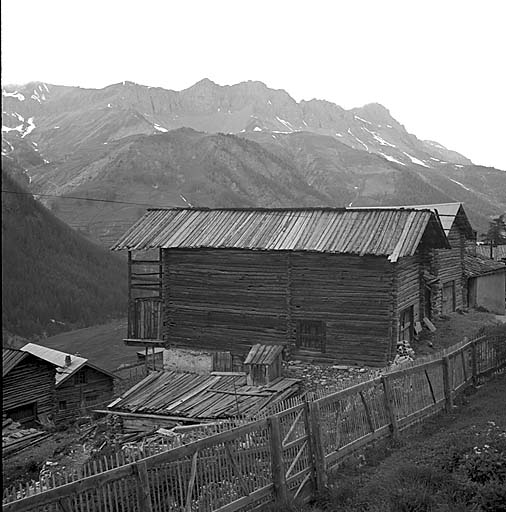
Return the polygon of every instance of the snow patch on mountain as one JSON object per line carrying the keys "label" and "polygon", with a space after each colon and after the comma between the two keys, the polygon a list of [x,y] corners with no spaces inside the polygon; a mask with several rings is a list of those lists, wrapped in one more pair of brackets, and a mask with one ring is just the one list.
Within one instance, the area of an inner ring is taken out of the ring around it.
{"label": "snow patch on mountain", "polygon": [[405,166],[406,164],[402,162],[391,156],[381,152],[379,152],[379,154],[388,160],[392,162],[397,163],[401,165]]}
{"label": "snow patch on mountain", "polygon": [[362,122],[366,123],[370,125],[372,125],[374,124],[369,121],[364,119],[356,115],[354,115],[354,118]]}
{"label": "snow patch on mountain", "polygon": [[291,131],[292,131],[293,133],[294,129],[290,122],[284,120],[277,116],[275,116],[277,120],[281,123],[287,128]]}
{"label": "snow patch on mountain", "polygon": [[348,133],[353,137],[362,145],[365,147],[366,151],[369,151],[369,149],[367,145],[352,133],[350,128],[348,128]]}
{"label": "snow patch on mountain", "polygon": [[24,138],[25,136],[30,134],[36,127],[33,121],[34,118],[33,117],[29,117],[27,122],[28,124],[28,126],[23,133],[21,137]]}
{"label": "snow patch on mountain", "polygon": [[411,155],[405,152],[402,153],[407,156],[412,162],[418,165],[424,166],[425,167],[430,168],[430,166],[426,164],[426,163]]}
{"label": "snow patch on mountain", "polygon": [[12,92],[9,92],[2,90],[2,96],[5,97],[13,97],[19,100],[19,101],[23,101],[25,100],[25,96],[22,94],[16,91]]}
{"label": "snow patch on mountain", "polygon": [[469,188],[464,185],[460,182],[456,180],[449,178],[450,180],[451,181],[457,184],[463,188],[468,191],[472,191],[473,190]]}

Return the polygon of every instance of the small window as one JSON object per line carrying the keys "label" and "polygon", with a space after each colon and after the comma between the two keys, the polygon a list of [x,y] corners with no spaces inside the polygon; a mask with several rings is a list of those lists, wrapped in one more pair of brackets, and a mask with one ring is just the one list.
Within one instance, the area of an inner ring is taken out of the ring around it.
{"label": "small window", "polygon": [[321,352],[325,352],[326,346],[326,325],[324,321],[306,320],[298,320],[296,326],[297,332],[296,343],[298,347],[307,349],[316,350]]}
{"label": "small window", "polygon": [[399,324],[399,341],[406,341],[411,342],[413,339],[413,306],[411,306],[401,311],[400,315]]}
{"label": "small window", "polygon": [[454,311],[456,306],[455,301],[455,281],[451,281],[443,284],[442,297],[442,314],[448,314]]}
{"label": "small window", "polygon": [[86,384],[87,382],[87,376],[85,372],[81,371],[75,375],[75,384]]}
{"label": "small window", "polygon": [[58,404],[58,408],[61,412],[62,411],[67,409],[67,402],[64,400],[60,400]]}

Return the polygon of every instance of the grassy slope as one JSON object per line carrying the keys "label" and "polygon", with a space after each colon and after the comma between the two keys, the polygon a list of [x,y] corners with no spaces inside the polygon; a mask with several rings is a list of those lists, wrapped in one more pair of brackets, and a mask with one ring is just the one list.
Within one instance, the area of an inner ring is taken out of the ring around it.
{"label": "grassy slope", "polygon": [[125,346],[122,340],[126,336],[127,326],[126,319],[117,319],[102,325],[98,325],[69,332],[59,334],[40,341],[39,343],[50,348],[74,353],[78,353],[105,369],[113,370],[122,364],[137,362],[136,352],[142,348],[136,347],[129,347]]}
{"label": "grassy slope", "polygon": [[[115,316],[124,316],[127,299],[127,287],[126,266],[122,260],[84,238],[55,217],[30,195],[2,194],[2,278],[3,328],[12,333],[28,337],[44,332],[53,333],[73,328],[96,324]],[[23,192],[22,187],[3,171],[1,188],[17,192]]]}

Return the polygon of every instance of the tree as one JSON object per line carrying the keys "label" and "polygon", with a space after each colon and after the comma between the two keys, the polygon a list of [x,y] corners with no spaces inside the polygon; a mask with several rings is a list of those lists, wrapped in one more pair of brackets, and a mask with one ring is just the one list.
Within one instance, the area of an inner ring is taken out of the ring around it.
{"label": "tree", "polygon": [[484,241],[494,246],[506,244],[506,213],[496,218],[492,219],[489,223],[489,228],[486,234],[482,237]]}

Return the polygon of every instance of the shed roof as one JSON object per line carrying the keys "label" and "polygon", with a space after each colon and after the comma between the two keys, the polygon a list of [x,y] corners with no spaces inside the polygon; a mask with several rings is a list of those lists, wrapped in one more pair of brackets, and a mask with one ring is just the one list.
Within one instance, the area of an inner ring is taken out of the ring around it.
{"label": "shed roof", "polygon": [[299,381],[297,379],[279,378],[264,386],[247,386],[245,374],[237,374],[201,375],[171,371],[156,371],[149,374],[145,379],[108,405],[108,410],[182,417],[199,420],[233,417],[251,417],[261,410],[296,393]]}
{"label": "shed roof", "polygon": [[[113,374],[103,369],[96,366],[88,361],[88,359],[53,349],[40,345],[32,343],[29,343],[21,348],[21,351],[34,355],[57,366],[56,375],[56,387],[60,386],[65,381],[83,367],[88,366],[113,378],[115,377]],[[68,355],[71,359],[70,365],[65,365],[65,360]]]}
{"label": "shed roof", "polygon": [[506,270],[506,266],[504,263],[486,258],[479,255],[474,256],[473,254],[466,253],[464,257],[464,272],[467,277],[476,277]]}
{"label": "shed roof", "polygon": [[[31,355],[28,353],[20,349],[3,348],[2,361],[2,377],[5,377],[14,368],[22,361]],[[34,354],[31,354],[33,356],[38,358],[45,362],[48,362],[43,358],[41,358]]]}
{"label": "shed roof", "polygon": [[283,346],[279,345],[269,345],[257,344],[252,347],[245,360],[243,364],[267,365],[272,364],[283,350]]}
{"label": "shed roof", "polygon": [[395,262],[400,257],[414,254],[424,234],[430,231],[428,239],[433,247],[449,247],[439,219],[431,211],[411,208],[365,209],[310,208],[270,209],[254,208],[244,209],[175,208],[171,209],[151,209],[125,233],[111,249],[146,250],[157,248],[169,249],[196,249],[200,248],[231,249],[307,251],[348,254],[388,256],[390,261]]}

